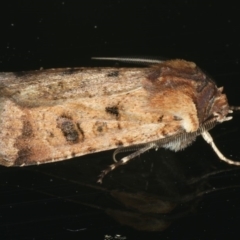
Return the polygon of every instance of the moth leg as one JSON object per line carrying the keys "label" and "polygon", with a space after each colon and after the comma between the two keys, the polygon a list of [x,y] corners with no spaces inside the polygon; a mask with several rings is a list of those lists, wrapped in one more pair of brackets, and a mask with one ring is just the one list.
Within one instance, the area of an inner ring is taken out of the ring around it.
{"label": "moth leg", "polygon": [[214,143],[213,139],[209,133],[209,132],[206,131],[201,134],[204,139],[213,149],[215,153],[216,153],[220,160],[222,160],[229,164],[234,165],[240,166],[240,162],[236,162],[232,160],[225,157],[220,151]]}
{"label": "moth leg", "polygon": [[240,110],[240,106],[230,106],[230,110],[235,111],[239,111]]}
{"label": "moth leg", "polygon": [[157,148],[157,145],[155,143],[151,143],[149,144],[148,144],[144,147],[133,153],[127,156],[122,158],[122,159],[115,163],[110,165],[107,169],[103,170],[99,176],[98,183],[102,183],[103,178],[111,171],[122,165],[126,164],[128,162],[132,159],[151,149],[153,148]]}

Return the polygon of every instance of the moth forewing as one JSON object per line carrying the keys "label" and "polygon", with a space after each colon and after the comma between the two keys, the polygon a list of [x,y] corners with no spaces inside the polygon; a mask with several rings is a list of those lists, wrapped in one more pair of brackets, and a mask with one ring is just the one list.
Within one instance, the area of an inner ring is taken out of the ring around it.
{"label": "moth forewing", "polygon": [[[101,151],[140,144],[144,147],[134,154],[123,158],[121,163],[125,163],[134,157],[152,148],[164,147],[177,151],[187,146],[200,134],[207,136],[198,130],[208,121],[222,122],[227,120],[230,109],[225,96],[220,88],[193,63],[182,60],[170,60],[172,61],[157,62],[150,66],[142,68],[76,68],[43,70],[17,73],[0,73],[0,163],[6,166],[20,166],[53,162]],[[176,142],[168,141],[171,137],[175,138],[180,135],[191,136]],[[164,139],[168,142],[164,145],[155,143]],[[110,166],[110,171],[120,164],[119,162]],[[101,178],[108,172],[105,171]]]}
{"label": "moth forewing", "polygon": [[172,134],[179,129],[180,121],[175,121],[170,124],[172,116],[162,116],[163,111],[158,112],[154,109],[148,113],[149,106],[148,93],[143,87],[143,77],[149,69],[145,68],[120,69],[112,68],[78,68],[74,69],[55,69],[18,73],[1,73],[0,78],[0,117],[1,125],[0,140],[1,164],[8,166],[18,166],[44,163],[58,161],[95,152],[151,141],[166,136],[161,130],[165,127],[172,128]]}

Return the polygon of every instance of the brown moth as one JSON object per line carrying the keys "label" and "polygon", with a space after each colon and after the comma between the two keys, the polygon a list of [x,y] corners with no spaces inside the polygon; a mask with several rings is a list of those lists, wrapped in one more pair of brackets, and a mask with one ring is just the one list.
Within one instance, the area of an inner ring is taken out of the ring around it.
{"label": "brown moth", "polygon": [[0,74],[0,164],[6,166],[22,166],[54,162],[88,154],[116,148],[114,159],[117,153],[127,151],[136,151],[110,166],[102,172],[98,181],[101,182],[103,177],[111,170],[150,149],[162,147],[177,151],[186,147],[193,142],[198,135],[202,135],[205,140],[210,144],[220,159],[230,164],[239,165],[240,164],[224,157],[215,145],[208,131],[217,124],[232,119],[228,116],[232,109],[228,104],[226,95],[222,93],[223,88],[217,88],[216,84],[195,65],[195,63],[182,60],[171,60],[169,61],[157,62],[142,68],[76,68],[54,69],[12,73],[8,72]]}

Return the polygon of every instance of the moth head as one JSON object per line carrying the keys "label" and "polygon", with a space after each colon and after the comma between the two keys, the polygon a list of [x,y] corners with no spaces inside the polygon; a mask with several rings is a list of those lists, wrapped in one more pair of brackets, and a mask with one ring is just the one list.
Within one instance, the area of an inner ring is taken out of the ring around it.
{"label": "moth head", "polygon": [[223,122],[231,119],[233,117],[228,117],[227,115],[231,112],[230,108],[228,104],[227,98],[225,94],[222,94],[223,88],[224,87],[220,87],[219,89],[218,87],[218,91],[215,98],[214,99],[212,104],[211,111],[212,115],[216,117],[217,122]]}

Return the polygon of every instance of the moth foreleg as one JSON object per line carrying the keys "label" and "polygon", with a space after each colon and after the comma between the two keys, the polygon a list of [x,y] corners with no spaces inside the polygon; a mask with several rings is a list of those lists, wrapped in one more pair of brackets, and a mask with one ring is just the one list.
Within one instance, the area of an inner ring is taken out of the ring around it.
{"label": "moth foreleg", "polygon": [[240,111],[240,106],[230,106],[230,110],[235,111]]}
{"label": "moth foreleg", "polygon": [[[110,165],[107,169],[103,170],[99,176],[98,183],[102,183],[102,181],[105,175],[106,175],[111,171],[122,165],[126,164],[128,162],[132,159],[151,149],[153,148],[157,148],[158,147],[157,144],[153,143],[149,143],[144,147],[123,158],[113,164]],[[115,158],[115,153],[114,155],[114,160]]]}
{"label": "moth foreleg", "polygon": [[216,153],[220,160],[227,162],[228,164],[240,166],[240,162],[236,162],[232,160],[225,157],[220,151],[215,144],[213,140],[213,139],[209,133],[210,132],[204,131],[206,132],[201,133],[202,136],[207,143],[210,144],[210,145],[213,149],[215,153]]}

